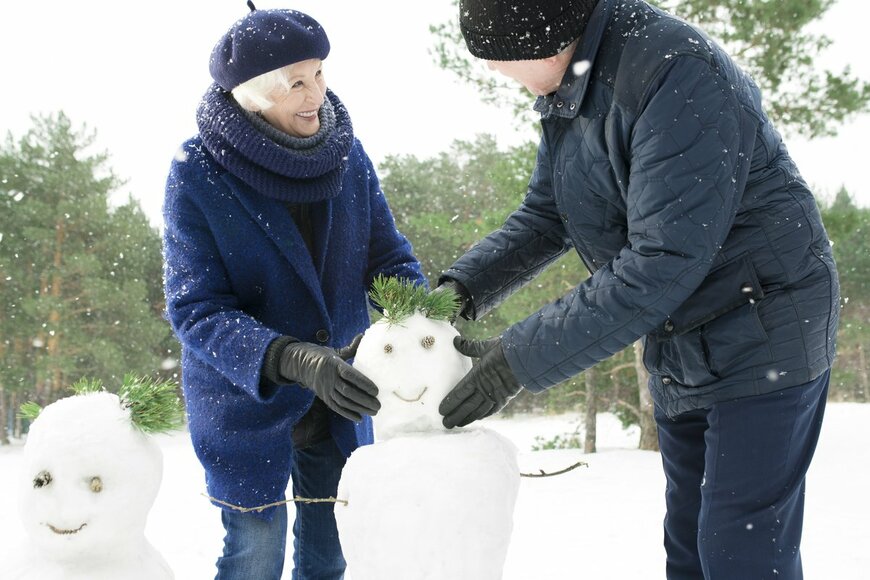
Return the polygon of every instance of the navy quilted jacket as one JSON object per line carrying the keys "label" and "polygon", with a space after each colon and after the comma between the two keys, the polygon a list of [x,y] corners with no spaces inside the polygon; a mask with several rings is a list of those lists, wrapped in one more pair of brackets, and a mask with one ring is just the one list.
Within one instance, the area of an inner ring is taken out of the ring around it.
{"label": "navy quilted jacket", "polygon": [[471,294],[471,318],[479,318],[572,247],[593,274],[570,293],[504,331],[502,338],[507,361],[524,387],[537,393],[576,374],[645,337],[645,363],[651,375],[650,388],[656,401],[670,416],[724,400],[769,392],[808,382],[830,367],[834,358],[840,291],[830,245],[813,197],[763,109],[758,88],[715,43],[697,29],[639,0],[600,0],[572,60],[559,91],[538,100],[543,132],[536,165],[524,202],[501,227],[476,245],[444,274],[461,282]]}

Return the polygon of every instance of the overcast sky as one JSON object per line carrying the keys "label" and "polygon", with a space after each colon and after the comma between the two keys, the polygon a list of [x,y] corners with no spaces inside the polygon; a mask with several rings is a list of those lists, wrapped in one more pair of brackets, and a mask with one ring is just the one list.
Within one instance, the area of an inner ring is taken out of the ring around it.
{"label": "overcast sky", "polygon": [[[117,193],[123,200],[130,194],[139,200],[154,224],[159,225],[164,183],[171,158],[181,143],[196,132],[194,113],[199,98],[210,83],[207,64],[212,46],[234,21],[249,11],[243,0],[157,0],[121,6],[117,1],[99,0],[6,1],[0,11],[4,31],[0,36],[0,71],[5,89],[0,110],[0,130],[19,136],[30,127],[30,115],[65,111],[77,128],[83,124],[97,131],[97,147],[110,153],[110,166],[129,182]],[[423,157],[445,150],[455,138],[470,139],[482,131],[496,134],[503,145],[519,141],[510,113],[481,104],[473,91],[436,66],[430,52],[433,41],[428,25],[454,17],[451,0],[428,0],[424,3],[401,0],[295,0],[288,3],[260,0],[258,8],[284,7],[303,10],[322,22],[333,46],[324,70],[328,84],[345,101],[353,119],[355,131],[376,164],[388,154],[412,153]],[[804,175],[821,198],[832,194],[844,183],[861,205],[870,206],[870,183],[866,177],[870,114],[851,121],[837,138],[807,142],[792,138],[786,140]],[[870,11],[866,0],[838,0],[822,27],[835,42],[820,61],[838,72],[845,64],[870,81],[870,59],[866,58],[866,24]]]}

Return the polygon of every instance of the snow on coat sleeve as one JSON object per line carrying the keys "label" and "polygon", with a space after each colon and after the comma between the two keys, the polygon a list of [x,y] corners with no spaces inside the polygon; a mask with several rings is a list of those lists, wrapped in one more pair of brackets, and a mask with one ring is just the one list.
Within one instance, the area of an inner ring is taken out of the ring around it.
{"label": "snow on coat sleeve", "polygon": [[204,213],[194,201],[197,197],[197,187],[205,181],[211,181],[210,187],[219,187],[217,180],[186,179],[184,165],[191,161],[174,161],[167,182],[168,193],[164,207],[164,281],[167,317],[176,335],[185,347],[233,383],[245,389],[250,395],[259,400],[268,397],[260,388],[260,371],[266,347],[280,335],[241,310],[232,289],[211,230]]}
{"label": "snow on coat sleeve", "polygon": [[627,243],[613,259],[565,297],[550,304],[523,321],[506,330],[503,337],[507,359],[524,387],[537,392],[567,379],[618,352],[652,330],[692,294],[706,276],[715,255],[729,233],[746,181],[757,119],[744,111],[730,83],[707,62],[690,54],[674,58],[651,86],[642,104],[633,129],[630,150],[630,180],[627,192]]}

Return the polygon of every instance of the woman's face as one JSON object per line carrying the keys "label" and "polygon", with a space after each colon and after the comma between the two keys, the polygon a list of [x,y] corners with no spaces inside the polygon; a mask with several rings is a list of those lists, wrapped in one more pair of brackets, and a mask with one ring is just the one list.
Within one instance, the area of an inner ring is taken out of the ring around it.
{"label": "woman's face", "polygon": [[291,89],[287,93],[279,92],[269,96],[275,104],[268,109],[261,111],[263,118],[272,126],[294,137],[309,137],[318,132],[320,125],[318,112],[325,98],[326,84],[322,71],[322,61],[318,59],[311,59],[295,63],[288,68],[288,81]]}

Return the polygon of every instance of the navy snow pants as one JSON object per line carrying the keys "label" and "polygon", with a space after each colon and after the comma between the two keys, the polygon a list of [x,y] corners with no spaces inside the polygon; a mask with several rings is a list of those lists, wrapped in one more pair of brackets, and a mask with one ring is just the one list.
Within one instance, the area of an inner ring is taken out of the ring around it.
{"label": "navy snow pants", "polygon": [[716,404],[709,408],[685,413],[669,419],[657,407],[655,413],[666,480],[666,514],[664,525],[668,580],[802,580],[800,551],[806,474],[817,443],[824,412],[830,374],[826,372],[814,381],[780,391]]}

